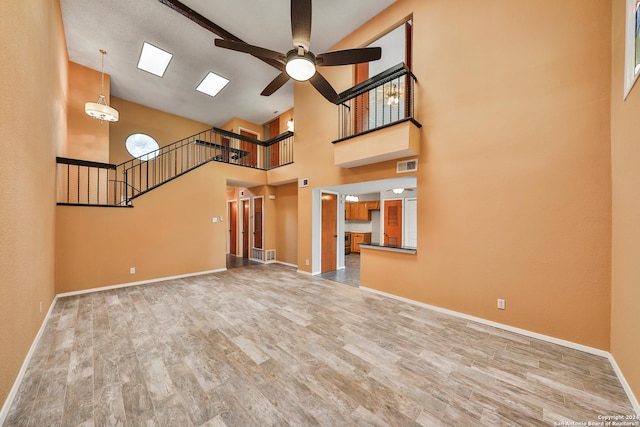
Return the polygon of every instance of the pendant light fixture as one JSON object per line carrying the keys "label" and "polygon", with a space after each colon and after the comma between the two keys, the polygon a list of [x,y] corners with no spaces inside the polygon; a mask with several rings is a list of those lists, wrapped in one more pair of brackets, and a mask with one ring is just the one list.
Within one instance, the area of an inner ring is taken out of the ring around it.
{"label": "pendant light fixture", "polygon": [[85,103],[85,113],[90,116],[95,118],[101,121],[116,122],[119,120],[119,112],[108,105],[104,92],[104,56],[107,52],[103,49],[99,49],[102,56],[101,79],[101,93],[98,98],[97,102],[89,102]]}

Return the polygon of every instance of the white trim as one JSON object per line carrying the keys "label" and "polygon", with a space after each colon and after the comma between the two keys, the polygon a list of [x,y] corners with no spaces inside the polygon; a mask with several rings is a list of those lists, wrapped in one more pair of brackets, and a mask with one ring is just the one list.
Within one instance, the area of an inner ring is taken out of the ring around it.
{"label": "white trim", "polygon": [[56,297],[63,297],[79,295],[90,293],[122,288],[166,281],[196,276],[222,272],[227,270],[226,266],[225,268],[178,275],[159,278],[127,283],[87,289],[58,294]]}
{"label": "white trim", "polygon": [[413,300],[374,289],[360,286],[361,289],[395,299],[435,311],[483,324],[537,339],[588,353],[606,358],[611,354],[606,351],[592,347],[572,342],[526,330],[504,324],[473,316],[436,306]]}
{"label": "white trim", "polygon": [[277,263],[285,266],[292,267],[297,269],[297,264],[288,263],[286,262],[275,260],[274,263]]}
{"label": "white trim", "polygon": [[319,274],[320,273],[315,273],[303,271],[298,269],[298,270],[295,271],[298,273],[299,273],[312,276]]}
{"label": "white trim", "polygon": [[625,39],[624,83],[624,98],[625,100],[633,87],[640,73],[635,71],[635,6],[636,0],[626,0],[626,4]]}
{"label": "white trim", "polygon": [[24,360],[20,370],[8,395],[0,411],[0,426],[4,425],[10,409],[13,403],[24,378],[25,373],[47,325],[58,298],[58,294],[54,298],[40,327]]}
{"label": "white trim", "polygon": [[640,415],[640,405],[638,401],[611,353],[607,351],[573,342],[545,335],[519,328],[462,313],[436,306],[413,300],[367,287],[359,286],[362,290],[425,308],[431,310],[494,327],[528,337],[533,338],[579,351],[598,356],[608,359],[612,366],[637,415]]}
{"label": "white trim", "polygon": [[631,388],[618,365],[613,355],[609,354],[608,358],[614,370],[634,409],[636,414],[640,416],[640,404],[634,394]]}

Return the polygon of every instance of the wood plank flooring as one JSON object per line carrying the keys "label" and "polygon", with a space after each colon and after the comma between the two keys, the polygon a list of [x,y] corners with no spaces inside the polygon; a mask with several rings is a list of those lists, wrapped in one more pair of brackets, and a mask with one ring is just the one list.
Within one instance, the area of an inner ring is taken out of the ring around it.
{"label": "wood plank flooring", "polygon": [[9,413],[5,426],[345,426],[356,425],[379,426],[545,426],[564,421],[598,421],[598,415],[634,414],[631,406],[607,359],[485,326],[320,278],[297,273],[291,268],[273,264],[240,268],[221,273],[59,299]]}

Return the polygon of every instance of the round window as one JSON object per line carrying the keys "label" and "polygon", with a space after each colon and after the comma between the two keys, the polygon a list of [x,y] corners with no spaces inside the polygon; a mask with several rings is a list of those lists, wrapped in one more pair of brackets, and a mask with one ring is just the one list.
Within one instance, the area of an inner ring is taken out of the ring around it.
{"label": "round window", "polygon": [[126,140],[125,145],[127,150],[132,156],[144,161],[147,161],[155,158],[158,153],[159,146],[155,139],[148,135],[137,133],[129,136]]}

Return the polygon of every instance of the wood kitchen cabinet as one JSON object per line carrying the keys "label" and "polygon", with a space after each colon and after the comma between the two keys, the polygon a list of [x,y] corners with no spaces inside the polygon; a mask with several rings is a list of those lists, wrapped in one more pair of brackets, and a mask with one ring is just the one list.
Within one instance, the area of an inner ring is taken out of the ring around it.
{"label": "wood kitchen cabinet", "polygon": [[361,233],[353,232],[351,234],[351,252],[360,253],[360,243],[371,243],[371,234],[373,234],[369,232],[365,233]]}
{"label": "wood kitchen cabinet", "polygon": [[345,203],[345,220],[371,221],[371,210],[380,210],[380,201],[368,201],[366,202],[353,202]]}

